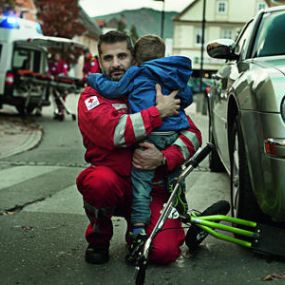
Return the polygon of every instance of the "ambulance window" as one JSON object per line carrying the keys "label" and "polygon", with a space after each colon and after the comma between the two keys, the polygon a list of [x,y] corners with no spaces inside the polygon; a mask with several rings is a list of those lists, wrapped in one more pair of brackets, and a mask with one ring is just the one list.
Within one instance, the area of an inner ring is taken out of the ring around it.
{"label": "ambulance window", "polygon": [[39,51],[34,51],[34,56],[33,67],[33,71],[36,72],[40,72],[41,60],[41,52]]}
{"label": "ambulance window", "polygon": [[16,49],[14,53],[13,62],[13,68],[20,69],[31,69],[31,51],[30,51],[27,49]]}

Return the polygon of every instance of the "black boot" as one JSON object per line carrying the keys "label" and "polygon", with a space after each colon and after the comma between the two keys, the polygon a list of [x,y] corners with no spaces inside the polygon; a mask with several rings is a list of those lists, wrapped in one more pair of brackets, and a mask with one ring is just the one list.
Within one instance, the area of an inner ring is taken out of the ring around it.
{"label": "black boot", "polygon": [[94,247],[90,245],[89,244],[85,252],[85,260],[87,263],[96,264],[103,264],[108,262],[109,260],[109,247]]}

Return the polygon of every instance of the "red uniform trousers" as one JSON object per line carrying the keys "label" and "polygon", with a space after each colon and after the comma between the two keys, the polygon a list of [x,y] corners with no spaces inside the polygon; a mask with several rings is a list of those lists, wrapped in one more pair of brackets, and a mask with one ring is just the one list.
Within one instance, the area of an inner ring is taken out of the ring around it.
{"label": "red uniform trousers", "polygon": [[[120,176],[110,168],[103,166],[90,166],[81,172],[77,179],[77,186],[83,197],[85,204],[86,213],[90,221],[85,234],[88,243],[94,246],[109,246],[113,233],[113,228],[111,219],[112,215],[124,216],[129,224],[130,219],[131,205],[132,198],[131,183],[129,178]],[[158,233],[153,241],[150,256],[150,261],[160,264],[167,264],[175,261],[179,256],[181,252],[180,247],[184,241],[185,234],[180,221],[176,219],[170,220],[169,218],[162,229],[171,228],[170,230],[164,230]],[[152,192],[151,213],[151,220],[146,232],[150,234],[158,219],[163,205],[167,200],[169,195],[164,188],[155,188]]]}

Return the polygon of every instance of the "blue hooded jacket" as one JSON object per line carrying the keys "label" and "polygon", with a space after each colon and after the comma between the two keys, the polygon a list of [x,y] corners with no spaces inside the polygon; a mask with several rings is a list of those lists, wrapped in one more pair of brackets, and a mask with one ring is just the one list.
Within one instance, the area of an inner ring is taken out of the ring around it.
{"label": "blue hooded jacket", "polygon": [[175,90],[180,90],[177,96],[181,101],[182,110],[179,110],[179,114],[170,117],[164,118],[162,126],[154,130],[157,131],[178,131],[189,128],[189,122],[183,109],[191,104],[193,100],[192,95],[192,90],[187,84],[192,73],[191,62],[189,58],[182,56],[171,56],[167,57],[156,59],[145,62],[139,66],[134,66],[130,67],[119,81],[112,81],[102,74],[97,73],[89,75],[87,80],[89,85],[96,90],[103,96],[109,99],[120,98],[127,95],[130,108],[132,114],[156,105],[156,95],[155,84],[158,83],[162,86],[162,94],[168,94]]}

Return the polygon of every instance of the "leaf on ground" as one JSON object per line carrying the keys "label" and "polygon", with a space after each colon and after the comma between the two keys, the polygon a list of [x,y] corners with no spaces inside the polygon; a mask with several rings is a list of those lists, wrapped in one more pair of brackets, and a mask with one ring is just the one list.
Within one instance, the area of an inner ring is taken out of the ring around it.
{"label": "leaf on ground", "polygon": [[267,275],[261,279],[264,281],[271,281],[275,279],[285,279],[285,274],[277,274],[274,273],[272,274]]}
{"label": "leaf on ground", "polygon": [[26,232],[34,230],[33,229],[33,227],[31,226],[21,226],[21,229]]}
{"label": "leaf on ground", "polygon": [[4,210],[6,211],[0,211],[0,216],[3,215],[4,216],[8,215],[12,215],[16,214],[16,211],[8,211]]}

